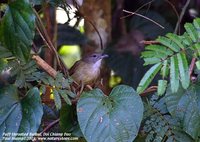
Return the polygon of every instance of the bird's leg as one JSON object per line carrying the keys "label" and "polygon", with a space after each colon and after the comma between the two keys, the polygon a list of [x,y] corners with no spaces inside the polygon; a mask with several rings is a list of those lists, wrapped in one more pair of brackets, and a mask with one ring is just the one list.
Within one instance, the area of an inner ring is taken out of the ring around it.
{"label": "bird's leg", "polygon": [[80,94],[83,92],[84,86],[85,86],[83,82],[81,80],[80,87],[80,92],[79,90]]}
{"label": "bird's leg", "polygon": [[95,81],[93,88],[94,88],[98,87],[103,86],[103,78],[99,79],[101,80]]}
{"label": "bird's leg", "polygon": [[93,90],[93,89],[90,85],[86,85],[86,86],[89,90]]}

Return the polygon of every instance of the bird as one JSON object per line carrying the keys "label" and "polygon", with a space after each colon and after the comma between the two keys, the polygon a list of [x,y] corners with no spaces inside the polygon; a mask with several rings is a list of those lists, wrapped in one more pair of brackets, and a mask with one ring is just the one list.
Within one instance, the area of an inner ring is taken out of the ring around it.
{"label": "bird", "polygon": [[76,62],[75,63],[71,68],[69,71],[69,74],[74,81],[78,84],[85,85],[89,85],[94,84],[98,77],[99,77],[100,73],[101,66],[102,60],[108,56],[107,54],[97,53],[93,53],[84,57],[80,60]]}

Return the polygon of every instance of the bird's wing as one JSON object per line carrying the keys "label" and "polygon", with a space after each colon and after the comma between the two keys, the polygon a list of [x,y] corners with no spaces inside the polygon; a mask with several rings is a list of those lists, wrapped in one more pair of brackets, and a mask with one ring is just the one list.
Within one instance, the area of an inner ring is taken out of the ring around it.
{"label": "bird's wing", "polygon": [[76,61],[72,67],[70,68],[69,73],[70,77],[77,69],[77,65],[78,67],[81,62],[82,61],[80,61]]}

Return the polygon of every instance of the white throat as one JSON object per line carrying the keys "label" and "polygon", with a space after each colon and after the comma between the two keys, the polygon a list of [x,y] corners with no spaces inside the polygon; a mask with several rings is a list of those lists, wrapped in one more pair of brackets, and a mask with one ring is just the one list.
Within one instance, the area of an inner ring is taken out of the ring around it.
{"label": "white throat", "polygon": [[98,60],[94,65],[93,63],[93,69],[99,69],[99,68],[101,65],[102,59]]}

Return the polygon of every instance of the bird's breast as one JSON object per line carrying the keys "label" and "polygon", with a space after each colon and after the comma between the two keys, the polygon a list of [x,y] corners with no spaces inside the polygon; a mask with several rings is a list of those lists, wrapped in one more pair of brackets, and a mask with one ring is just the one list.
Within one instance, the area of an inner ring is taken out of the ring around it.
{"label": "bird's breast", "polygon": [[89,64],[84,62],[80,63],[79,67],[77,67],[76,71],[75,71],[73,75],[72,73],[72,78],[78,83],[83,82],[81,83],[88,84],[96,80],[100,73],[100,71],[101,61],[98,61],[94,64]]}

